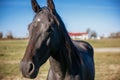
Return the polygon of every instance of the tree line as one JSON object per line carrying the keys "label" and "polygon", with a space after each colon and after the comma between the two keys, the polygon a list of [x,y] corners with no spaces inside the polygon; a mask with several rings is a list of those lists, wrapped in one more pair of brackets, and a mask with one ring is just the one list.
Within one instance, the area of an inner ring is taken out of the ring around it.
{"label": "tree line", "polygon": [[120,32],[114,32],[116,33],[111,33],[109,37],[110,38],[120,38]]}
{"label": "tree line", "polygon": [[0,32],[0,39],[5,39],[3,38],[8,39],[14,39],[14,37],[12,33],[13,32],[8,32],[4,38],[4,36],[2,32]]}
{"label": "tree line", "polygon": [[[88,29],[86,29],[87,34],[88,33],[90,39],[94,38],[94,39],[98,37],[97,32],[93,30],[92,31],[89,27]],[[17,39],[13,36],[12,32],[8,32],[5,36],[5,38],[2,32],[0,32],[0,39]],[[117,33],[111,33],[109,37],[107,38],[120,38],[120,32],[115,32]],[[24,38],[22,39],[28,39],[28,37]],[[16,38],[19,39],[21,38]]]}

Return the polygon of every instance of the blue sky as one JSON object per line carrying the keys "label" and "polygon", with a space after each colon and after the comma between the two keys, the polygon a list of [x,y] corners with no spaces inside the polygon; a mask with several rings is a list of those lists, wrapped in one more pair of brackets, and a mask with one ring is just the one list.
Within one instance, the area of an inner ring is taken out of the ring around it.
{"label": "blue sky", "polygon": [[[54,0],[54,4],[55,2],[57,12],[59,13],[63,20],[65,24],[68,31],[71,32],[85,32],[87,28],[90,28],[92,30],[96,31],[98,34],[99,35],[107,35],[112,32],[116,32],[120,31],[120,0]],[[3,32],[5,36],[10,30],[14,35],[16,37],[24,37],[26,36],[28,32],[27,29],[28,25],[32,20],[35,14],[32,10],[30,0],[0,0],[0,32]],[[46,6],[46,0],[37,0],[40,5],[42,6]]]}

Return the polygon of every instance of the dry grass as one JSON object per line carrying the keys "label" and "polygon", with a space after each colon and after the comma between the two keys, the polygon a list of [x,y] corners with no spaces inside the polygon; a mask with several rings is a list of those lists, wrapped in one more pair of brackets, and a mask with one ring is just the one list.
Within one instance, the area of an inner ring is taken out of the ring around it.
{"label": "dry grass", "polygon": [[95,62],[96,72],[96,76],[95,80],[120,80],[120,53],[96,53],[95,56]]}
{"label": "dry grass", "polygon": [[88,42],[92,44],[93,47],[98,48],[102,48],[100,47],[105,48],[109,48],[113,47],[111,48],[120,47],[120,38],[117,39],[108,39],[94,40],[88,40]]}
{"label": "dry grass", "polygon": [[[27,43],[27,41],[25,40],[7,40],[5,41],[0,41],[0,80],[29,80],[31,79],[27,79],[23,78],[19,70],[19,64],[20,60],[22,57],[24,53]],[[107,53],[95,53],[95,61],[96,75],[95,80],[120,80],[120,53],[109,53],[105,52]],[[48,62],[44,64],[41,68],[37,78],[34,80],[46,80],[46,77],[48,72],[49,66],[49,62]],[[96,43],[94,45],[98,44],[100,43]],[[117,43],[119,41],[118,39]]]}

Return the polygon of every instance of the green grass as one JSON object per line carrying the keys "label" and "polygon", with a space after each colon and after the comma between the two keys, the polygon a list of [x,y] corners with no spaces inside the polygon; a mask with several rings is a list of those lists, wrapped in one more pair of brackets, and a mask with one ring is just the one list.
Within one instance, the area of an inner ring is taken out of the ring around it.
{"label": "green grass", "polygon": [[[28,41],[26,40],[0,40],[0,80],[4,79],[5,80],[14,80],[12,79],[16,80],[16,79],[21,80],[25,80],[27,79],[23,78],[19,69],[19,63],[23,56],[25,51],[26,45],[27,47],[27,43]],[[96,75],[95,80],[120,80],[120,55],[119,51],[118,53],[109,53],[105,52],[107,53],[95,53],[95,57],[94,55],[95,61]],[[104,40],[98,41],[99,40],[94,40],[88,41],[95,47],[103,47],[102,42],[104,45],[104,47],[120,47],[120,44],[118,44],[120,41],[120,39],[115,39],[111,40],[112,39],[108,40]],[[35,79],[38,80],[43,80],[41,79],[46,80],[46,77],[48,72],[49,66],[49,62],[46,63],[41,67],[37,78]],[[112,43],[113,42],[115,43]]]}

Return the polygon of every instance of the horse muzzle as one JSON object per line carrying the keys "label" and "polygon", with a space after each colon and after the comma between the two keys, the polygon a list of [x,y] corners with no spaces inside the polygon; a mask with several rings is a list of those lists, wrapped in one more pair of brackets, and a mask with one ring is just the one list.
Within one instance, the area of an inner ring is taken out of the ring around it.
{"label": "horse muzzle", "polygon": [[26,61],[21,61],[20,64],[20,69],[22,73],[22,75],[26,78],[31,78],[32,79],[36,77],[37,75],[37,71],[35,70],[35,66],[32,61],[24,62]]}

